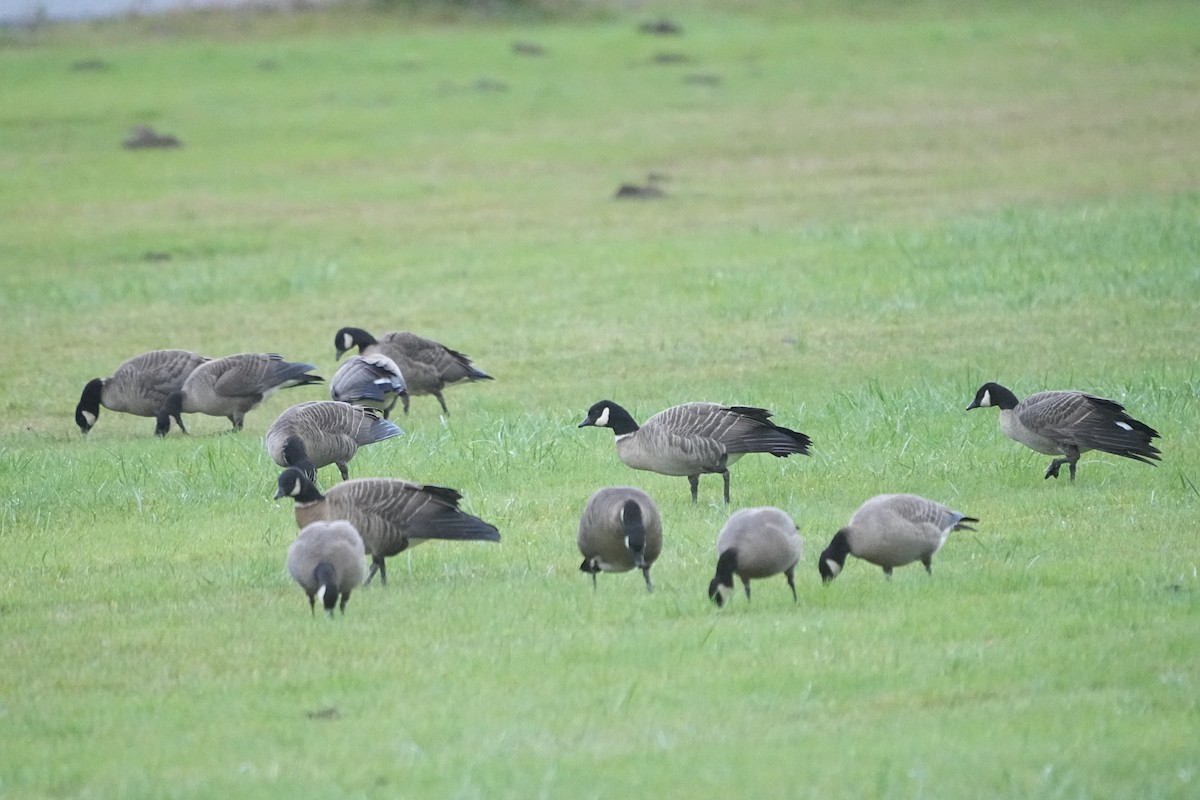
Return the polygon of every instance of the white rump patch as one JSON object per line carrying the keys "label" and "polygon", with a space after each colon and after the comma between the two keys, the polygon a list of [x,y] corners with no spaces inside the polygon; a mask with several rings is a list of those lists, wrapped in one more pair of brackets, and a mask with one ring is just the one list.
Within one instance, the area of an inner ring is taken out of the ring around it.
{"label": "white rump patch", "polygon": [[595,426],[604,427],[608,425],[609,419],[609,408],[606,406],[597,418],[594,423]]}
{"label": "white rump patch", "polygon": [[89,411],[83,410],[82,414],[89,427],[94,425],[97,419],[97,415]]}
{"label": "white rump patch", "polygon": [[1124,430],[1132,432],[1133,428],[1129,424],[1122,421],[1116,421],[1116,425]]}

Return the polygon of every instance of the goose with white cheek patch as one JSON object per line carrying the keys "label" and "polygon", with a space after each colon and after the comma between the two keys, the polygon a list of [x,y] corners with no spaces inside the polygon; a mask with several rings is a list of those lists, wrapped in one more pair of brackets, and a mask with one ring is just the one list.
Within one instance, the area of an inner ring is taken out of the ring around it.
{"label": "goose with white cheek patch", "polygon": [[181,418],[182,413],[201,413],[211,416],[227,416],[236,432],[242,430],[245,415],[279,390],[324,381],[322,377],[307,373],[316,368],[313,364],[288,362],[275,353],[244,353],[208,361],[192,371],[179,390],[168,396],[157,414],[156,435],[166,436],[173,418],[182,433],[187,433]]}
{"label": "goose with white cheek patch", "polygon": [[577,544],[584,558],[580,570],[591,575],[594,589],[598,572],[624,572],[636,568],[642,571],[647,591],[654,591],[649,569],[660,554],[662,547],[662,520],[656,503],[647,493],[635,487],[622,486],[600,488],[588,499],[580,521],[577,536]]}
{"label": "goose with white cheek patch", "polygon": [[966,524],[980,521],[926,498],[910,494],[884,494],[869,499],[854,513],[847,526],[840,529],[820,556],[818,566],[823,582],[828,583],[838,576],[843,569],[847,556],[851,555],[881,567],[889,580],[894,568],[919,561],[930,575],[933,555],[939,551],[952,531],[975,529]]}
{"label": "goose with white cheek patch", "polygon": [[750,579],[762,579],[782,573],[786,578],[795,603],[797,599],[794,581],[794,569],[802,556],[803,541],[791,517],[780,509],[768,506],[742,509],[734,513],[722,528],[716,544],[718,558],[715,576],[709,584],[708,595],[718,606],[722,606],[733,593],[735,575],[741,580],[748,601],[751,596]]}
{"label": "goose with white cheek patch", "polygon": [[977,392],[967,410],[995,406],[1000,409],[999,426],[1008,437],[1039,453],[1057,456],[1046,469],[1045,478],[1058,478],[1061,465],[1068,464],[1070,480],[1075,481],[1077,463],[1084,452],[1097,450],[1156,466],[1153,461],[1161,460],[1161,451],[1151,443],[1160,433],[1128,415],[1120,403],[1083,392],[1066,390],[1039,392],[1019,401],[1012,391],[995,383],[985,383]]}
{"label": "goose with white cheek patch", "polygon": [[694,402],[671,407],[651,417],[640,427],[624,408],[608,399],[594,404],[578,427],[608,427],[614,431],[617,455],[624,464],[635,469],[688,478],[693,502],[697,502],[699,475],[704,474],[721,474],[724,484],[724,502],[729,504],[730,466],[747,453],[768,453],[777,457],[809,453],[810,438],[805,434],[776,425],[770,421],[771,412],[760,408]]}
{"label": "goose with white cheek patch", "polygon": [[304,527],[288,549],[286,562],[289,573],[305,592],[314,615],[316,602],[320,601],[331,619],[336,606],[343,614],[352,590],[362,584],[366,570],[364,545],[361,537],[353,525],[344,520],[316,521]]}
{"label": "goose with white cheek patch", "polygon": [[85,385],[75,412],[75,420],[83,434],[87,434],[98,420],[101,406],[115,412],[122,412],[144,417],[156,417],[167,397],[180,389],[191,372],[210,359],[190,351],[174,349],[147,352],[126,360],[107,379],[95,378]]}
{"label": "goose with white cheek patch", "polygon": [[442,389],[458,383],[493,380],[492,376],[475,366],[468,356],[427,338],[408,332],[393,331],[382,334],[377,339],[364,329],[353,327],[343,327],[335,335],[336,359],[356,346],[360,355],[382,354],[393,360],[404,377],[407,393],[400,395],[405,415],[409,412],[410,396],[433,395],[438,400],[444,415],[449,416]]}
{"label": "goose with white cheek patch", "polygon": [[500,542],[500,535],[494,526],[459,509],[458,504],[463,496],[454,489],[389,478],[362,478],[345,481],[332,487],[323,496],[301,468],[289,467],[279,475],[275,498],[292,497],[297,525],[302,528],[318,520],[346,519],[357,529],[372,560],[366,583],[378,572],[382,583],[387,585],[385,559],[431,539]]}

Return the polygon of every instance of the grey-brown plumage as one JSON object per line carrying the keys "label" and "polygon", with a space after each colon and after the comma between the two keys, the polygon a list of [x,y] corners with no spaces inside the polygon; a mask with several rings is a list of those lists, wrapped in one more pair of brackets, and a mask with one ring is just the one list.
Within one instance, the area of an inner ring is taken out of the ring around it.
{"label": "grey-brown plumage", "polygon": [[847,555],[852,555],[881,567],[889,579],[894,568],[920,560],[931,575],[931,558],[942,547],[952,530],[975,530],[966,524],[980,521],[926,498],[910,494],[884,494],[869,499],[852,516],[848,525],[837,532],[826,549],[821,554],[818,565],[823,581],[827,583],[835,578],[843,568]]}
{"label": "grey-brown plumage", "polygon": [[389,417],[398,399],[406,394],[406,389],[402,373],[394,361],[386,356],[378,353],[364,356],[353,356],[343,363],[335,373],[330,382],[330,393],[333,400],[381,410],[385,419]]}
{"label": "grey-brown plumage", "polygon": [[169,395],[157,413],[156,433],[161,436],[168,432],[172,418],[185,434],[181,413],[201,413],[212,416],[224,416],[230,420],[235,431],[242,430],[245,414],[280,389],[320,382],[324,379],[307,373],[316,368],[313,364],[287,362],[277,353],[244,353],[208,361],[193,370],[179,390]]}
{"label": "grey-brown plumage", "polygon": [[729,467],[746,453],[767,453],[779,457],[809,453],[810,438],[805,434],[770,423],[771,412],[758,408],[695,402],[671,407],[653,416],[639,427],[628,411],[611,401],[605,400],[594,404],[578,427],[592,426],[612,428],[616,437],[616,450],[621,461],[631,468],[656,472],[661,474],[688,477],[693,503],[697,500],[699,475],[709,473],[721,474],[724,482],[724,501],[729,504]]}
{"label": "grey-brown plumage", "polygon": [[345,520],[316,521],[304,527],[289,548],[287,555],[287,568],[290,574],[306,593],[314,614],[316,601],[320,600],[331,619],[336,605],[343,614],[352,590],[362,584],[366,570],[364,545],[361,537],[353,525]]}
{"label": "grey-brown plumage", "polygon": [[314,521],[326,519],[347,519],[359,532],[372,562],[366,583],[370,582],[378,570],[382,582],[386,585],[385,559],[431,539],[488,541],[499,542],[501,537],[495,527],[458,509],[461,494],[454,489],[390,478],[359,478],[340,483],[322,495],[301,469],[289,467],[278,477],[276,499],[287,496],[294,500],[297,524],[302,528]]}
{"label": "grey-brown plumage", "polygon": [[436,397],[444,414],[449,415],[442,391],[446,387],[457,383],[492,380],[492,376],[474,366],[469,357],[432,340],[407,332],[390,332],[382,334],[377,339],[361,328],[343,327],[335,334],[335,348],[337,358],[350,349],[358,346],[360,355],[382,354],[394,360],[404,377],[407,393],[401,396],[404,414],[409,413],[409,396],[432,395]]}
{"label": "grey-brown plumage", "polygon": [[1058,477],[1060,466],[1069,465],[1070,480],[1075,481],[1077,463],[1082,453],[1091,450],[1098,450],[1149,464],[1160,459],[1161,451],[1151,443],[1160,433],[1128,415],[1120,403],[1079,391],[1047,391],[1032,395],[1019,402],[1013,392],[995,382],[982,385],[968,409],[995,406],[1000,408],[1000,428],[1007,436],[1037,452],[1064,457],[1053,459],[1045,473],[1044,478]]}
{"label": "grey-brown plumage", "polygon": [[361,407],[333,401],[311,401],[292,406],[280,414],[265,435],[266,449],[273,461],[281,467],[295,466],[304,470],[312,480],[316,480],[316,471],[325,465],[336,464],[344,481],[348,478],[348,461],[353,458],[359,447],[402,435],[403,431],[394,424],[381,418],[381,412],[377,409]]}
{"label": "grey-brown plumage", "polygon": [[779,508],[766,506],[741,509],[730,516],[719,534],[716,545],[718,560],[715,574],[709,586],[709,597],[719,605],[723,605],[733,590],[733,578],[736,574],[742,581],[747,599],[751,597],[750,579],[760,579],[783,573],[795,600],[794,570],[802,555],[803,541],[791,517]]}
{"label": "grey-brown plumage", "polygon": [[97,422],[101,405],[112,411],[132,414],[145,417],[155,417],[169,395],[179,390],[192,371],[210,359],[192,352],[175,348],[148,352],[126,360],[107,379],[96,378],[86,384],[75,412],[76,423],[85,435]]}
{"label": "grey-brown plumage", "polygon": [[641,569],[648,591],[654,591],[649,569],[660,554],[662,547],[662,520],[656,503],[647,493],[635,487],[620,486],[600,488],[588,499],[580,521],[577,536],[577,544],[584,558],[580,570],[591,574],[594,588],[598,572],[623,572],[636,568]]}

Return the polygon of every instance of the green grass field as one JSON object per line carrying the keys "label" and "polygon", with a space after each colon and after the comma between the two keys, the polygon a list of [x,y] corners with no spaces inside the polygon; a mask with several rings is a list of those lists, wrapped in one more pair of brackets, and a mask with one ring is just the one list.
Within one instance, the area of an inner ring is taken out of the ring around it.
{"label": "green grass field", "polygon": [[[651,6],[545,19],[382,13],[364,7],[288,14],[195,14],[0,32],[0,798],[512,797],[1189,798],[1200,795],[1200,447],[1196,423],[1200,402],[1200,6],[1193,3],[763,3]],[[501,545],[430,543],[389,561],[391,582],[355,592],[342,619],[314,618],[283,565],[296,526],[261,435],[288,404],[326,396],[317,386],[282,392],[253,412],[238,435],[221,419],[189,416],[190,436],[153,437],[153,421],[105,411],[86,439],[71,418],[83,384],[143,350],[180,346],[212,356],[270,350],[334,373],[333,333],[343,325],[419,332],[466,352],[497,381],[449,389],[446,420],[431,397],[415,397],[404,437],[361,450],[350,474],[399,476],[459,488],[466,508],[500,528]],[[640,419],[691,399],[766,407],[814,440],[813,458],[746,457],[732,469],[733,508],[771,503],[792,514],[806,542],[794,604],[781,577],[718,610],[705,597],[725,508],[717,476],[704,477],[694,506],[685,480],[625,469],[608,430],[576,429],[590,404],[608,397]],[[1004,437],[993,409],[964,412],[979,385],[992,379],[1018,393],[1075,387],[1113,398],[1162,433],[1160,467],[1087,453],[1074,483],[1041,479],[1048,459]],[[822,587],[816,557],[863,499],[890,490],[922,493],[982,519],[977,533],[953,534],[928,579],[918,564],[890,580],[860,560]],[[666,530],[652,596],[637,575],[580,574],[574,527],[592,490],[628,482],[658,499]],[[120,143],[135,124],[179,136],[181,149],[128,151]],[[615,201],[617,186],[662,174],[662,200]],[[682,36],[647,36],[637,24],[666,15],[684,27]],[[514,53],[514,41],[544,47],[541,57]]]}

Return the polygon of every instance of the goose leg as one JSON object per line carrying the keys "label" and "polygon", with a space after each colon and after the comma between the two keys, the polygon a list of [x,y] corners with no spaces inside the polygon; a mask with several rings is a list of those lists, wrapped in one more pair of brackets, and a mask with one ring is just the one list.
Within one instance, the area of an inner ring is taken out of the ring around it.
{"label": "goose leg", "polygon": [[642,569],[646,585],[647,591],[649,592],[653,592],[654,588],[653,584],[650,578],[649,570],[650,570],[649,566],[644,566]]}
{"label": "goose leg", "polygon": [[728,505],[730,502],[730,474],[728,469],[723,469],[721,475],[722,473],[724,488],[724,502]]}
{"label": "goose leg", "polygon": [[794,567],[786,569],[784,573],[792,593],[794,602],[798,602],[798,600],[794,583]]}
{"label": "goose leg", "polygon": [[1059,478],[1059,468],[1064,464],[1069,466],[1070,480],[1074,482],[1076,473],[1076,464],[1080,457],[1080,453],[1077,448],[1069,448],[1064,458],[1054,459],[1047,469],[1044,477],[1048,479],[1049,477]]}
{"label": "goose leg", "polygon": [[409,415],[410,403],[410,399],[407,393],[402,395],[401,396],[403,412],[405,415]]}
{"label": "goose leg", "polygon": [[434,394],[442,408],[444,416],[449,416],[448,409],[444,400],[443,394],[439,391],[435,391]]}
{"label": "goose leg", "polygon": [[381,584],[386,585],[386,576],[384,568],[384,559],[378,556],[373,556],[371,565],[366,580],[363,585],[365,586],[369,584],[377,572],[380,572]]}
{"label": "goose leg", "polygon": [[349,479],[348,468],[347,464],[344,462],[336,462],[336,466],[337,466],[341,474],[342,480],[344,481]]}
{"label": "goose leg", "polygon": [[887,579],[890,581],[892,577],[892,567],[888,566],[882,568]]}
{"label": "goose leg", "polygon": [[188,433],[182,422],[181,414],[178,414],[173,417],[177,425],[182,433],[186,434]]}
{"label": "goose leg", "polygon": [[921,560],[921,562],[924,566],[927,572],[927,574],[931,576],[931,557],[926,557]]}
{"label": "goose leg", "polygon": [[749,601],[751,597],[751,592],[750,579],[746,577],[742,577],[742,581],[744,585],[744,588],[747,599]]}
{"label": "goose leg", "polygon": [[699,474],[695,475],[689,475],[688,478],[691,492],[691,496],[694,503],[698,501],[698,490]]}

